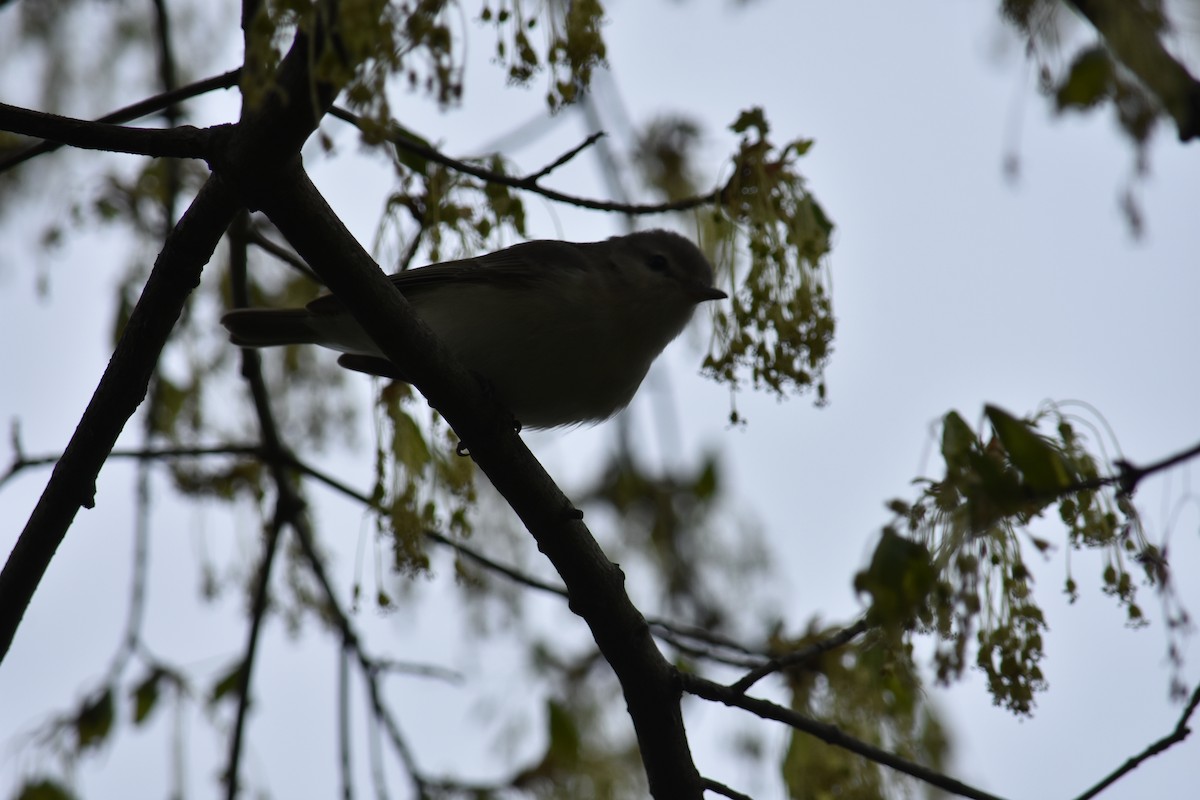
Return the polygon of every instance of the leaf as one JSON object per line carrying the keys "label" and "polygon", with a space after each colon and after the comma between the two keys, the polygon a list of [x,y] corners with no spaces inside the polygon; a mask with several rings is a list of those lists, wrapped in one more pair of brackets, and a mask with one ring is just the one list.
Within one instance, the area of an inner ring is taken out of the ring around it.
{"label": "leaf", "polygon": [[35,781],[25,783],[14,797],[14,800],[75,800],[76,796],[60,783],[47,778],[43,778]]}
{"label": "leaf", "polygon": [[957,412],[949,412],[943,417],[942,454],[947,464],[948,470],[959,471],[967,466],[969,455],[976,445],[977,439],[974,433],[971,429]]}
{"label": "leaf", "polygon": [[209,705],[214,705],[224,697],[237,691],[241,685],[243,666],[243,661],[237,661],[217,680],[211,691],[208,699]]}
{"label": "leaf", "polygon": [[1110,57],[1104,49],[1098,46],[1080,52],[1072,63],[1068,75],[1057,88],[1055,100],[1059,111],[1069,108],[1085,109],[1094,106],[1109,96],[1114,78],[1114,66]]}
{"label": "leaf", "polygon": [[102,745],[111,731],[115,716],[115,709],[111,688],[107,688],[84,703],[74,720],[74,726],[80,751]]}
{"label": "leaf", "polygon": [[160,695],[160,684],[167,675],[163,669],[156,668],[140,683],[130,692],[134,702],[134,721],[136,725],[140,725],[146,721],[158,702]]}
{"label": "leaf", "polygon": [[1053,494],[1071,484],[1070,474],[1061,456],[1028,422],[1016,418],[996,406],[986,405],[985,412],[1007,454],[1009,460],[1021,473],[1026,485],[1038,493]]}
{"label": "leaf", "polygon": [[547,703],[547,724],[549,736],[548,756],[561,765],[575,764],[578,760],[581,748],[581,735],[575,720],[564,705],[550,699]]}
{"label": "leaf", "polygon": [[734,123],[730,126],[730,130],[736,133],[743,133],[752,128],[756,129],[761,136],[765,136],[769,129],[769,125],[765,117],[764,110],[760,107],[754,107],[750,109],[742,111]]}
{"label": "leaf", "polygon": [[854,581],[855,591],[868,593],[873,597],[868,617],[878,625],[906,625],[919,611],[936,582],[936,571],[929,552],[925,546],[901,536],[888,527],[883,533],[867,569],[858,573]]}

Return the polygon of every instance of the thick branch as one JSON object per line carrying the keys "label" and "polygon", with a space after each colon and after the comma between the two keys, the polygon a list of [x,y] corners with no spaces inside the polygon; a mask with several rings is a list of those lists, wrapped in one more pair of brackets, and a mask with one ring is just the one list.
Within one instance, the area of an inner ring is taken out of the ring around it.
{"label": "thick branch", "polygon": [[[245,111],[239,125],[207,132],[223,150],[213,153],[225,173],[210,178],[169,236],[96,391],[0,576],[0,660],[7,653],[30,599],[80,507],[94,505],[95,479],[125,424],[141,402],[158,359],[187,298],[238,207],[228,187],[234,178],[252,181],[270,173],[274,166],[295,156],[313,129],[338,87],[313,81],[309,70],[327,46],[324,30],[312,35],[298,33],[277,74],[278,89],[253,111]],[[64,135],[71,126],[54,123],[48,128],[22,132]],[[16,114],[31,125],[46,123],[46,115]],[[84,137],[98,129],[91,123],[83,123]],[[178,132],[154,131],[155,137],[169,137]]]}
{"label": "thick branch", "polygon": [[762,718],[775,720],[815,737],[830,745],[842,748],[877,763],[911,776],[952,794],[977,800],[1000,800],[997,797],[850,736],[835,726],[811,719],[783,706],[761,699],[750,697],[729,687],[687,673],[680,675],[684,690],[696,696],[746,710]]}
{"label": "thick branch", "polygon": [[125,424],[144,398],[154,367],[191,291],[198,285],[203,266],[207,263],[236,208],[227,187],[220,180],[209,180],[168,237],[98,387],[0,575],[0,661],[8,651],[28,603],[80,506],[93,507],[96,477]]}
{"label": "thick branch", "polygon": [[567,584],[572,610],[586,620],[599,647],[620,680],[639,741],[652,793],[657,797],[701,797],[700,778],[691,759],[679,705],[679,691],[674,670],[657,650],[646,622],[625,593],[621,570],[607,559],[568,500],[516,435],[509,417],[433,336],[320,196],[297,163],[274,182],[269,193],[257,198],[259,206],[360,322],[386,356],[400,366],[431,404],[447,419],[480,467],[517,513]]}
{"label": "thick branch", "polygon": [[[181,101],[218,89],[226,89],[237,85],[240,75],[240,69],[228,72],[192,83],[174,90],[161,93],[117,110],[98,119],[99,123],[124,123],[161,110]],[[57,142],[44,140],[16,153],[0,159],[0,174],[9,170],[39,155],[55,151],[64,145]]]}
{"label": "thick branch", "polygon": [[1187,141],[1200,135],[1200,83],[1164,47],[1155,28],[1140,4],[1124,0],[1068,0],[1071,4],[1095,27],[1120,61],[1157,97],[1176,123],[1180,140]]}
{"label": "thick branch", "polygon": [[210,131],[191,126],[182,126],[170,129],[138,128],[95,122],[40,112],[0,103],[0,130],[36,137],[83,149],[128,153],[155,157],[206,158],[209,152]]}

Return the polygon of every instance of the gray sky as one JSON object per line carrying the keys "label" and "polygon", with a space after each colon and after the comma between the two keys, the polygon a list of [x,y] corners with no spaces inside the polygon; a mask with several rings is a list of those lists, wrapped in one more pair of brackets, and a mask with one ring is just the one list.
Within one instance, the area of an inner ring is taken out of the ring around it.
{"label": "gray sky", "polygon": [[[815,613],[835,622],[861,610],[850,580],[870,555],[890,497],[915,497],[911,478],[937,470],[930,452],[932,424],[951,408],[975,423],[986,401],[1025,414],[1046,400],[1085,399],[1102,412],[1130,461],[1147,462],[1200,441],[1200,391],[1194,347],[1200,339],[1196,154],[1163,129],[1150,149],[1151,176],[1135,188],[1148,225],[1143,240],[1132,239],[1116,201],[1131,172],[1131,153],[1107,114],[1054,120],[991,3],[793,3],[765,0],[736,11],[730,3],[696,0],[687,4],[612,2],[606,31],[613,79],[636,123],[664,110],[683,110],[705,121],[707,167],[714,182],[736,140],[725,128],[743,108],[764,105],[777,143],[802,135],[818,142],[800,167],[838,227],[831,263],[838,328],[826,409],[743,391],[736,400],[748,426],[728,429],[729,393],[696,376],[700,353],[684,339],[669,349],[627,414],[652,463],[673,461],[652,430],[664,401],[677,409],[682,455],[717,446],[726,454],[733,510],[758,522],[771,545],[781,613],[799,625]],[[1152,592],[1141,597],[1154,625],[1128,631],[1119,608],[1098,592],[1099,561],[1088,553],[1071,557],[1082,599],[1069,607],[1061,596],[1064,552],[1034,564],[1049,623],[1045,669],[1050,685],[1031,720],[1018,721],[992,706],[978,677],[929,695],[951,721],[959,746],[952,774],[1003,797],[1072,797],[1173,727],[1181,709],[1167,700],[1166,644]],[[81,686],[94,686],[122,628],[130,561],[132,467],[110,463],[101,475],[97,510],[81,513],[37,595],[0,679],[0,793],[11,790],[8,776],[37,764],[20,740],[46,711],[68,707]],[[108,357],[111,287],[123,253],[111,234],[85,234],[47,265],[52,301],[35,301],[35,265],[0,256],[0,316],[10,344],[3,350],[0,414],[19,420],[29,453],[58,451],[68,439]],[[499,707],[480,701],[475,686],[520,697],[518,653],[493,644],[486,665],[458,636],[464,628],[442,563],[440,580],[419,582],[420,613],[404,619],[364,610],[358,617],[377,651],[462,669],[472,690],[397,677],[388,688],[425,766],[485,778],[538,750],[533,740],[512,754],[495,745]],[[243,637],[236,602],[197,608],[197,555],[253,563],[256,514],[177,504],[160,481],[153,521],[148,641],[172,660],[211,674],[237,657]],[[292,641],[275,620],[262,661],[246,775],[280,798],[335,793],[334,653],[320,635]],[[453,154],[469,154],[540,111],[542,90],[512,91],[489,61],[491,35],[473,26],[465,108],[439,115],[421,99],[397,96],[408,124]],[[1200,587],[1189,572],[1198,556],[1194,466],[1146,482],[1137,497],[1152,539],[1167,537],[1187,607],[1200,610]],[[85,796],[164,795],[168,751],[165,713],[149,735],[120,735],[117,748],[80,766]],[[749,726],[783,743],[785,730],[692,701],[685,708],[700,771],[764,799],[781,795],[772,756],[754,773],[730,764],[730,731]],[[315,150],[306,158],[319,184],[360,240],[369,245],[389,175],[377,161],[357,159],[353,135],[330,123],[345,159],[324,164]],[[526,435],[552,474],[567,485],[586,477],[611,447],[612,422],[592,429]],[[1200,775],[1194,741],[1150,761],[1103,796],[1109,798],[1188,797]],[[347,591],[355,574],[356,549],[373,527],[358,508],[314,488],[315,516]],[[620,220],[527,198],[531,236],[590,240],[618,233]],[[31,471],[0,491],[0,549],[7,553],[49,474]],[[194,796],[210,796],[225,743],[197,725],[187,740],[187,782]],[[541,166],[591,133],[573,116],[515,158],[526,170]],[[578,194],[601,193],[594,162],[581,158],[556,174],[553,185]],[[324,468],[369,486],[370,460],[347,450],[321,457]],[[562,635],[578,642],[585,632],[549,602],[534,601],[532,613],[565,620]],[[231,120],[231,96],[213,101],[198,124]],[[1020,158],[1020,180],[1007,180],[1002,165],[1010,150]],[[364,752],[361,704],[355,707],[358,756]],[[541,707],[531,702],[526,724],[536,731]],[[1062,530],[1045,522],[1038,530],[1061,543]],[[1200,679],[1191,645],[1186,680]],[[364,378],[359,388],[366,413],[371,389]],[[83,175],[73,192],[94,189]]]}

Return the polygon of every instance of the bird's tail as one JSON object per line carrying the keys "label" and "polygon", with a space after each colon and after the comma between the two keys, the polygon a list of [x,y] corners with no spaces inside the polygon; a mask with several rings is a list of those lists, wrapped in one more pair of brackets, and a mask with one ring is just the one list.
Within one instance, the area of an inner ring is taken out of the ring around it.
{"label": "bird's tail", "polygon": [[263,347],[296,344],[311,344],[319,342],[318,332],[312,324],[314,314],[304,309],[238,309],[227,312],[221,319],[221,324],[229,331],[231,343],[243,347]]}

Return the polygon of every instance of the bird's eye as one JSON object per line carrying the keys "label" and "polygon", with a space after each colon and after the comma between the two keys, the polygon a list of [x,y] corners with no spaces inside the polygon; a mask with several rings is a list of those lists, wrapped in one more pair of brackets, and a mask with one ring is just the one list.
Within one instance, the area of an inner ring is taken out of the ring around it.
{"label": "bird's eye", "polygon": [[668,268],[668,261],[666,257],[657,253],[650,256],[648,263],[650,269],[657,272],[666,272]]}

